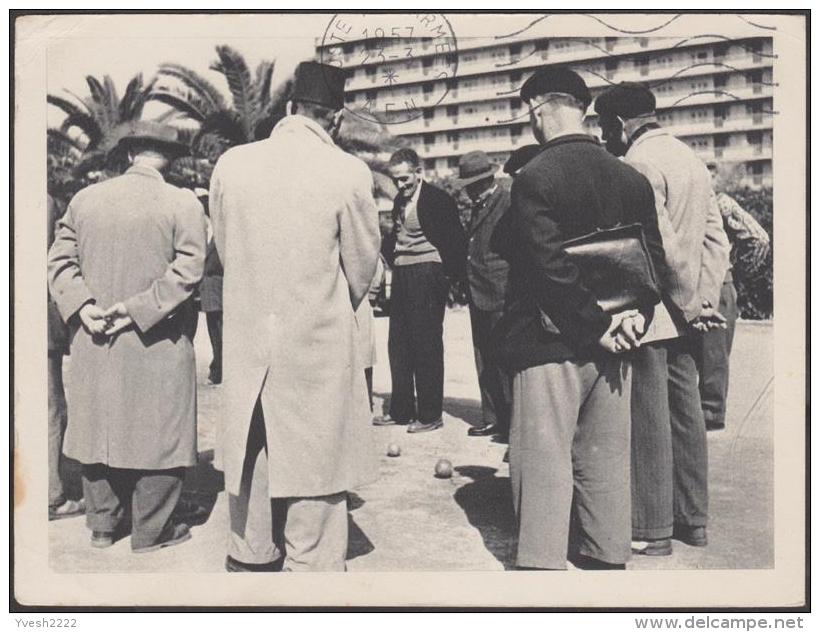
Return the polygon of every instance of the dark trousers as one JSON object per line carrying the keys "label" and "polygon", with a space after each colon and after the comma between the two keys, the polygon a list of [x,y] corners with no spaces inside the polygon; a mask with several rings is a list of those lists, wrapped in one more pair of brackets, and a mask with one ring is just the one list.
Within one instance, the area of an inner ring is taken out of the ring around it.
{"label": "dark trousers", "polygon": [[67,409],[62,374],[63,353],[58,351],[49,351],[48,356],[48,472],[48,501],[50,507],[57,507],[65,502],[64,486],[60,474],[60,464],[62,456],[62,446],[67,423]]}
{"label": "dark trousers", "polygon": [[399,421],[408,421],[415,418],[424,423],[429,423],[439,420],[442,415],[444,370],[443,359],[443,324],[448,288],[447,282],[440,263],[420,263],[394,267],[392,278],[391,310],[389,327],[388,350],[392,382],[390,416]]}
{"label": "dark trousers", "polygon": [[490,358],[489,347],[491,340],[491,331],[502,315],[502,311],[484,311],[471,305],[470,310],[472,337],[475,361],[481,396],[482,417],[484,425],[497,424],[502,433],[509,433],[512,383],[512,376]]}
{"label": "dark trousers", "polygon": [[672,537],[673,524],[705,527],[708,513],[708,462],[705,427],[698,388],[698,375],[694,357],[700,339],[696,336],[686,336],[678,339],[645,345],[632,354],[633,379],[632,384],[632,536],[636,540],[656,539]]}
{"label": "dark trousers", "polygon": [[729,361],[734,335],[736,321],[738,316],[737,302],[737,293],[730,273],[722,286],[718,311],[727,319],[727,328],[710,331],[702,336],[700,353],[697,358],[700,375],[700,390],[702,407],[707,428],[721,428],[725,426],[726,405],[729,382]]}
{"label": "dark trousers", "polygon": [[86,519],[88,528],[95,531],[117,531],[130,504],[132,517],[131,544],[132,549],[147,547],[158,543],[163,530],[169,521],[181,495],[185,470],[181,467],[165,470],[139,470],[112,468],[102,464],[83,464],[83,486],[86,503]]}
{"label": "dark trousers", "polygon": [[223,311],[210,311],[206,313],[206,322],[213,353],[210,368],[210,376],[213,381],[221,381],[222,371],[222,345],[223,315]]}

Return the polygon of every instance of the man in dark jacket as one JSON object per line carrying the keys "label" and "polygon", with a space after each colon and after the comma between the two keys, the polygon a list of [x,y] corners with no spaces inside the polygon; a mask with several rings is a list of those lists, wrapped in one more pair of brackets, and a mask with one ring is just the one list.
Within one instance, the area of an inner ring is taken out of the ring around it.
{"label": "man in dark jacket", "polygon": [[449,286],[447,278],[463,279],[466,256],[466,241],[455,202],[447,193],[423,181],[419,157],[412,149],[405,148],[395,151],[387,166],[398,191],[393,210],[394,229],[382,244],[382,254],[393,269],[388,351],[392,380],[392,394],[389,414],[374,419],[374,425],[408,424],[408,432],[413,433],[430,431],[442,427],[443,379],[443,321]]}
{"label": "man in dark jacket", "polygon": [[522,85],[521,99],[529,105],[533,133],[544,149],[521,170],[513,183],[510,225],[517,255],[511,263],[509,295],[504,317],[494,331],[494,345],[500,358],[514,371],[510,448],[510,473],[519,527],[517,562],[518,568],[565,569],[572,500],[581,527],[577,563],[586,568],[623,568],[630,555],[630,369],[627,357],[618,354],[637,345],[654,311],[651,305],[610,315],[603,311],[581,277],[581,272],[561,249],[566,240],[621,223],[641,222],[653,263],[664,264],[651,186],[644,177],[606,152],[583,128],[582,121],[591,98],[583,79],[573,71],[559,67],[540,69]]}
{"label": "man in dark jacket", "polygon": [[499,435],[503,441],[508,438],[511,391],[511,377],[488,353],[492,329],[501,317],[506,294],[509,265],[493,247],[496,230],[510,206],[509,180],[497,181],[494,174],[498,167],[484,151],[473,151],[462,156],[459,162],[459,178],[455,185],[465,190],[473,205],[468,235],[467,275],[470,293],[470,315],[475,361],[481,395],[482,425],[468,429],[468,436]]}

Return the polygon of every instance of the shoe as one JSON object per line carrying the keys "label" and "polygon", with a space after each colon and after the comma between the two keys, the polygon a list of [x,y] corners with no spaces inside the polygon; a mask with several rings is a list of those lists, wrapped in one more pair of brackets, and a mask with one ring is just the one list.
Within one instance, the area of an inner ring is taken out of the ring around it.
{"label": "shoe", "polygon": [[673,530],[673,538],[682,542],[690,546],[699,547],[707,546],[708,542],[706,528],[705,526],[694,526],[675,524]]}
{"label": "shoe", "polygon": [[626,570],[626,564],[618,564],[610,563],[590,557],[582,555],[579,555],[573,562],[576,569],[583,570]]}
{"label": "shoe", "polygon": [[372,423],[375,426],[405,425],[412,423],[409,421],[402,421],[394,419],[391,415],[387,414],[380,416],[374,417]]}
{"label": "shoe", "polygon": [[469,428],[467,432],[468,436],[473,437],[480,437],[496,435],[501,431],[498,425],[493,423],[478,427],[473,427]]}
{"label": "shoe", "polygon": [[65,500],[62,504],[53,507],[49,505],[49,521],[60,520],[79,516],[84,514],[86,509],[84,498],[77,501],[73,500]]}
{"label": "shoe", "polygon": [[418,420],[414,421],[408,426],[407,431],[409,433],[419,433],[432,431],[443,427],[443,422],[442,418],[437,420],[426,424]]}
{"label": "shoe", "polygon": [[97,548],[106,548],[113,545],[114,535],[114,531],[101,531],[93,530],[91,537],[91,546]]}
{"label": "shoe", "polygon": [[661,538],[663,539],[643,540],[638,540],[632,541],[631,548],[632,553],[636,555],[655,556],[669,556],[673,553],[671,538]]}
{"label": "shoe", "polygon": [[509,463],[510,461],[510,453],[509,448],[507,448],[504,454],[502,461],[504,463]]}
{"label": "shoe", "polygon": [[722,421],[712,420],[711,421],[707,420],[706,423],[706,431],[717,431],[725,429],[725,422]]}
{"label": "shoe", "polygon": [[269,563],[249,563],[241,562],[228,555],[225,561],[225,568],[227,572],[281,572],[283,564],[283,558]]}
{"label": "shoe", "polygon": [[176,524],[168,523],[163,531],[158,542],[152,545],[143,547],[132,548],[132,552],[137,553],[145,553],[176,545],[191,539],[191,534],[187,525],[183,523]]}

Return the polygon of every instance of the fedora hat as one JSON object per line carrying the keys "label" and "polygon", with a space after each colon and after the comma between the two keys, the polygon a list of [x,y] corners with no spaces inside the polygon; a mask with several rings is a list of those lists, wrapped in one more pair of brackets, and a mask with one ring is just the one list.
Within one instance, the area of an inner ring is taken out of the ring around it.
{"label": "fedora hat", "polygon": [[493,163],[485,152],[478,150],[462,155],[459,161],[459,176],[453,183],[458,189],[478,181],[492,176],[498,168],[497,164]]}
{"label": "fedora hat", "polygon": [[137,142],[155,146],[170,152],[176,156],[183,156],[190,152],[189,146],[180,139],[179,131],[172,126],[152,121],[138,121],[131,124],[126,124],[121,131],[120,139],[117,144],[117,148],[126,148]]}
{"label": "fedora hat", "polygon": [[292,100],[308,102],[338,110],[344,108],[344,94],[347,71],[338,67],[313,61],[306,61],[299,64],[296,71],[292,96]]}

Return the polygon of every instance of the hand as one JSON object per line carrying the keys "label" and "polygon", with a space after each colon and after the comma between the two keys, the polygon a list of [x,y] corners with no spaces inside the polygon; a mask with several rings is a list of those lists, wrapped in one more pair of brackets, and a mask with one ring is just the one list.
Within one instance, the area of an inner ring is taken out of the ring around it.
{"label": "hand", "polygon": [[696,331],[703,333],[717,329],[727,329],[727,323],[726,318],[715,309],[708,301],[703,301],[701,312],[698,317],[690,323],[691,327]]}
{"label": "hand", "polygon": [[117,303],[104,312],[104,316],[107,322],[107,327],[105,331],[107,335],[112,336],[134,323],[128,312],[126,306],[122,303]]}
{"label": "hand", "polygon": [[638,313],[633,316],[625,317],[621,322],[619,327],[614,333],[614,337],[617,344],[626,349],[631,348],[638,348],[640,345],[640,338],[646,333],[646,320],[643,314]]}
{"label": "hand", "polygon": [[620,330],[621,325],[625,319],[629,319],[640,315],[638,311],[634,310],[626,310],[612,315],[610,326],[598,342],[599,346],[610,353],[617,354],[625,352],[632,348],[632,344],[623,331]]}
{"label": "hand", "polygon": [[105,316],[105,312],[100,307],[93,303],[86,303],[79,311],[79,317],[84,328],[91,336],[104,334],[107,323]]}

